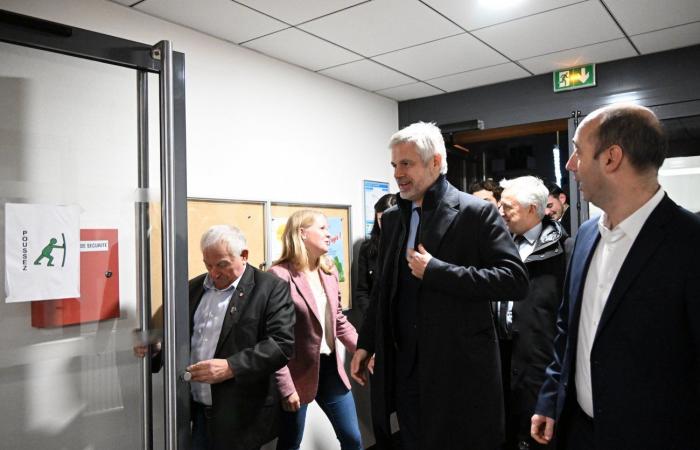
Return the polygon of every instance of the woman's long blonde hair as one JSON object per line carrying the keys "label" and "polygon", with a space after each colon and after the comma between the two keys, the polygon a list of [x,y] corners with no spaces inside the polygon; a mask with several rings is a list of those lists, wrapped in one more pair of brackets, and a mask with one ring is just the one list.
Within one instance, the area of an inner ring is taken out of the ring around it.
{"label": "woman's long blonde hair", "polygon": [[[299,271],[311,267],[307,250],[301,238],[301,231],[312,226],[317,217],[325,219],[325,215],[318,210],[305,209],[294,212],[288,219],[282,237],[282,256],[272,264],[275,265],[283,263],[289,263],[295,270]],[[319,266],[325,273],[331,273],[333,265],[327,255],[321,255],[319,262]]]}

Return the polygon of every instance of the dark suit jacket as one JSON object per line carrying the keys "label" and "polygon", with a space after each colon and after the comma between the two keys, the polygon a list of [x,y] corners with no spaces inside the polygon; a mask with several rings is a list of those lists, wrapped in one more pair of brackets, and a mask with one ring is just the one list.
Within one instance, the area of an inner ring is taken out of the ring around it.
{"label": "dark suit jacket", "polygon": [[[248,265],[230,301],[220,334],[214,357],[227,359],[234,373],[234,378],[211,386],[212,394],[213,424],[210,435],[216,450],[249,449],[259,447],[276,437],[280,404],[274,377],[275,371],[284,366],[292,356],[294,341],[293,327],[295,322],[294,306],[286,283],[274,276]],[[204,293],[203,283],[205,278],[204,274],[191,280],[189,293],[190,303],[190,331],[192,331],[194,313]]]}
{"label": "dark suit jacket", "polygon": [[[700,412],[700,219],[677,205],[666,196],[649,217],[635,241],[617,276],[602,314],[591,353],[591,371],[595,420],[596,450],[642,449],[647,450],[696,449],[700,447],[697,432]],[[575,381],[575,364],[581,302],[587,271],[599,237],[596,220],[590,220],[582,225],[578,233],[568,272],[564,299],[559,313],[554,362],[547,368],[547,378],[540,393],[536,412],[557,419],[556,432],[561,440],[565,439],[569,413],[576,402]]]}
{"label": "dark suit jacket", "polygon": [[[420,449],[447,449],[494,450],[503,441],[503,400],[498,349],[489,301],[501,298],[520,299],[527,294],[527,273],[504,223],[493,205],[457,190],[441,176],[425,195],[422,205],[427,218],[421,225],[420,241],[433,257],[427,267],[418,292],[419,311],[417,329],[419,391],[421,436]],[[383,224],[376,285],[357,346],[377,355],[372,388],[372,405],[374,424],[386,433],[389,429],[388,418],[394,407],[395,309],[402,307],[396,295],[400,264],[407,264],[404,251],[412,202],[400,199],[398,205],[386,211],[382,218]]]}

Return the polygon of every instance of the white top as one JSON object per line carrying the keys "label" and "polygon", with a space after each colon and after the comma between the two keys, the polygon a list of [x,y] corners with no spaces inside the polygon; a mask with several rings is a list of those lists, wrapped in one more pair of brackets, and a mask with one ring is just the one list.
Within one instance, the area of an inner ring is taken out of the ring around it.
{"label": "white top", "polygon": [[604,213],[597,222],[601,238],[594,252],[586,277],[582,300],[577,346],[575,379],[578,403],[583,411],[590,416],[594,418],[593,396],[591,378],[591,352],[599,322],[611,290],[621,267],[641,229],[652,212],[661,201],[664,195],[663,189],[658,189],[655,195],[641,207],[612,230],[608,229],[608,215]]}
{"label": "white top", "polygon": [[335,346],[332,333],[331,312],[328,306],[328,300],[325,291],[320,283],[309,283],[311,288],[320,318],[324,318],[321,321],[322,331],[324,338],[321,342],[320,353],[323,354],[330,355],[333,351]]}

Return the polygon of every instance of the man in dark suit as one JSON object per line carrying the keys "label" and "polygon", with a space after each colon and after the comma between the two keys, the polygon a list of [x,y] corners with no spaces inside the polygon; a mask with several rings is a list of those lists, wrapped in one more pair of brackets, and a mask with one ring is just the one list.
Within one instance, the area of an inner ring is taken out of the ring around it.
{"label": "man in dark suit", "polygon": [[568,201],[568,196],[563,189],[554,183],[549,183],[548,187],[549,191],[545,214],[554,220],[559,221],[568,235],[571,236],[571,224],[570,209]]}
{"label": "man in dark suit", "polygon": [[452,449],[495,450],[504,439],[503,404],[498,348],[489,302],[499,298],[520,299],[527,294],[527,273],[508,231],[494,205],[458,191],[445,178],[447,167],[444,141],[439,129],[429,123],[416,123],[396,133],[390,140],[391,160],[400,195],[397,205],[386,211],[382,219],[383,229],[379,252],[377,281],[351,366],[354,378],[361,384],[367,383],[366,367],[372,355],[376,354],[372,393],[373,424],[386,435],[389,431],[389,414],[397,411],[402,449]]}
{"label": "man in dark suit", "polygon": [[604,210],[602,217],[584,223],[579,230],[568,270],[563,303],[559,313],[554,361],[547,370],[547,377],[540,394],[531,428],[532,437],[542,443],[550,442],[555,432],[560,448],[607,450],[634,449],[657,450],[698,448],[697,425],[700,421],[700,292],[698,285],[700,270],[700,219],[677,205],[665,194],[658,182],[658,170],[666,156],[666,143],[661,124],[650,110],[636,105],[612,105],[592,113],[579,125],[573,140],[574,150],[566,166],[575,175],[584,198]]}
{"label": "man in dark suit", "polygon": [[530,438],[530,419],[533,414],[538,394],[544,380],[546,368],[552,360],[557,314],[561,299],[567,260],[568,237],[559,222],[544,215],[549,192],[541,180],[532,176],[524,176],[514,179],[501,181],[502,191],[499,210],[513,236],[521,257],[528,269],[530,284],[528,296],[521,302],[513,302],[504,299],[494,304],[494,310],[501,354],[506,411],[506,443],[503,450],[518,450],[532,448],[545,448]]}
{"label": "man in dark suit", "polygon": [[[191,345],[190,350],[190,365],[187,369],[191,376],[192,449],[197,450],[249,450],[258,448],[276,437],[280,410],[280,404],[274,376],[275,371],[285,366],[293,354],[295,313],[288,285],[272,274],[262,272],[247,264],[248,252],[245,238],[238,228],[217,224],[203,234],[200,245],[207,272],[191,280],[189,288]],[[154,360],[154,369],[160,369],[159,354]]]}

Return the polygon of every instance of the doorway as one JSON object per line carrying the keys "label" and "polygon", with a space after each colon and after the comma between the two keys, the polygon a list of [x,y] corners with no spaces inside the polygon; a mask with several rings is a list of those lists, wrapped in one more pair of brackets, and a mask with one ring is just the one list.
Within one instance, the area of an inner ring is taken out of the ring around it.
{"label": "doorway", "polygon": [[[0,267],[6,292],[0,305],[0,383],[3,447],[30,449],[56,448],[79,449],[189,448],[189,387],[176,376],[189,357],[176,349],[187,348],[187,304],[186,188],[184,118],[184,55],[172,51],[168,41],[147,45],[0,10],[0,220],[4,225]],[[150,362],[133,355],[134,339],[151,339],[150,310],[158,292],[166,306],[165,347],[166,369],[154,379],[159,400],[154,403]],[[59,217],[64,220],[59,238],[37,238],[40,256],[33,244],[24,247],[30,258],[17,258],[17,239],[31,232],[40,237]],[[34,285],[22,278],[24,268],[37,271]],[[162,233],[152,235],[152,224],[159,222]],[[57,280],[69,287],[68,291],[56,290]],[[73,270],[65,269],[65,260],[74,261]]]}

